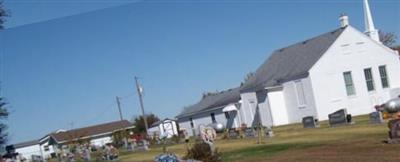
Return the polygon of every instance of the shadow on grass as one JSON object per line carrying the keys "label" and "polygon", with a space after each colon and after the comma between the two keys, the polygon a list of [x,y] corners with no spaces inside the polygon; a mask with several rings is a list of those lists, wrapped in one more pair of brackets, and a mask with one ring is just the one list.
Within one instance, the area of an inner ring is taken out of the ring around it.
{"label": "shadow on grass", "polygon": [[273,156],[286,151],[291,150],[296,150],[313,147],[320,146],[321,146],[321,144],[315,143],[283,143],[281,144],[266,144],[258,146],[251,147],[237,150],[228,152],[222,152],[222,160],[225,161],[231,161],[245,159],[251,157],[251,158],[263,156]]}

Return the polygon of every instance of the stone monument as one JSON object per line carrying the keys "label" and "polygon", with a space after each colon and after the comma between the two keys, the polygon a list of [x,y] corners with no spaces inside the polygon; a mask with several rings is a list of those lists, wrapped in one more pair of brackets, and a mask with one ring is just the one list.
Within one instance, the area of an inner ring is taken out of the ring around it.
{"label": "stone monument", "polygon": [[382,113],[378,111],[376,111],[369,114],[369,123],[374,124],[379,124],[383,123],[383,120]]}
{"label": "stone monument", "polygon": [[304,117],[302,120],[303,126],[305,128],[315,128],[320,126],[317,124],[317,122],[318,120],[314,118],[316,117],[312,116],[306,116],[308,117]]}
{"label": "stone monument", "polygon": [[337,126],[349,124],[351,121],[351,116],[347,116],[350,114],[347,114],[347,110],[345,109],[341,109],[337,111],[328,115],[329,119],[329,125],[332,126]]}

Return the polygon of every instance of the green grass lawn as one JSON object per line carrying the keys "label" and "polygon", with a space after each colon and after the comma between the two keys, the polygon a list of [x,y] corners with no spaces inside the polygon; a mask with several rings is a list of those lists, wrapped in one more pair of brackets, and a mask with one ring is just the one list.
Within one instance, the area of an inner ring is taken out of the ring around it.
{"label": "green grass lawn", "polygon": [[[327,126],[327,122],[322,122],[320,127],[313,129],[304,129],[301,124],[296,124],[278,127],[273,128],[275,136],[272,138],[265,139],[263,144],[257,144],[257,139],[216,140],[216,146],[222,154],[222,161],[249,161],[253,162],[264,161],[317,161],[330,161],[334,162],[341,161],[351,161],[355,162],[362,161],[372,162],[379,161],[400,161],[400,145],[390,144],[385,144],[382,141],[387,139],[387,124],[377,124],[379,125],[368,124],[368,116],[360,116],[354,118],[355,124],[351,125],[331,128]],[[127,153],[121,156],[120,161],[124,162],[141,161],[151,161],[154,157],[162,152],[162,148],[158,147],[152,147],[150,151],[144,152]],[[181,157],[185,154],[185,145],[181,144],[168,147],[168,151],[176,154]]]}

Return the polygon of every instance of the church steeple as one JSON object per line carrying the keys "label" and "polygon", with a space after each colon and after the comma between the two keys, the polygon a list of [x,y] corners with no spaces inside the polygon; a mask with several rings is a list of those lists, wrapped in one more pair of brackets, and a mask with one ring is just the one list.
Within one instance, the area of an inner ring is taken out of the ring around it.
{"label": "church steeple", "polygon": [[364,0],[363,7],[364,5],[364,12],[365,30],[365,34],[369,36],[372,39],[378,42],[380,42],[379,38],[379,34],[377,29],[375,29],[375,28],[372,17],[368,2],[368,0]]}

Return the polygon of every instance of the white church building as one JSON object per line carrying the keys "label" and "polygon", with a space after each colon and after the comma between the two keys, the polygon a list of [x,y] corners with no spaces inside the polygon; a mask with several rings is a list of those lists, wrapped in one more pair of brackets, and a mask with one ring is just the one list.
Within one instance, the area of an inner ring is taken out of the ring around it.
{"label": "white church building", "polygon": [[[400,60],[399,53],[387,47],[380,42],[378,32],[374,25],[367,0],[364,0],[365,31],[361,32],[349,24],[349,19],[345,14],[339,18],[340,27],[336,29],[286,47],[275,50],[265,62],[260,66],[252,77],[239,88],[239,98],[231,102],[239,106],[232,110],[236,115],[233,120],[240,123],[234,126],[244,125],[253,126],[260,121],[265,126],[276,126],[301,122],[303,117],[312,116],[320,120],[328,120],[328,114],[344,108],[352,115],[361,115],[375,111],[374,106],[400,95]],[[226,124],[227,120],[223,118],[224,111],[222,111],[228,102],[217,106],[197,106],[205,101],[201,101],[188,109],[183,110],[177,117],[180,126],[186,128],[196,128],[197,123],[210,122],[221,115],[220,121]]]}
{"label": "white church building", "polygon": [[241,93],[242,104],[240,111],[256,114],[255,118],[249,118],[246,124],[252,123],[254,119],[260,117],[264,125],[274,126],[301,122],[302,118],[308,116],[313,116],[320,120],[327,120],[329,114],[346,107],[348,113],[355,115],[365,114],[375,111],[374,106],[395,97],[400,94],[400,61],[398,53],[382,44],[379,39],[378,31],[374,25],[367,0],[364,0],[365,32],[361,32],[350,25],[347,16],[343,15],[339,18],[340,28],[277,50],[262,64],[251,79],[242,86]]}

